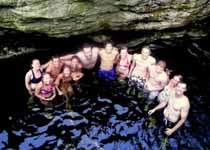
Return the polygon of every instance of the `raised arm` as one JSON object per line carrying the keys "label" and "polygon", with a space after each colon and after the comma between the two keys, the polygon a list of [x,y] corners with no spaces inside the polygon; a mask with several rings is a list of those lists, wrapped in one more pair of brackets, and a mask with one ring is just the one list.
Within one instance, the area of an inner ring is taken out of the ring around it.
{"label": "raised arm", "polygon": [[163,101],[160,103],[154,108],[148,111],[148,114],[151,115],[156,111],[163,108],[167,105],[168,102],[167,101]]}
{"label": "raised arm", "polygon": [[59,58],[63,61],[69,60],[76,54],[68,54],[66,55],[62,56]]}

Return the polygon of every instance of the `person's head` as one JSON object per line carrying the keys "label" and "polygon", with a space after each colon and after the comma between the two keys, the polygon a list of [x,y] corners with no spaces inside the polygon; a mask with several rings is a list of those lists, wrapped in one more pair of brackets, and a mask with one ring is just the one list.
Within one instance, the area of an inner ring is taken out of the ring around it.
{"label": "person's head", "polygon": [[71,75],[71,71],[69,66],[64,66],[63,71],[64,76],[70,76]]}
{"label": "person's head", "polygon": [[113,46],[111,42],[107,42],[105,45],[105,49],[107,53],[111,53],[113,49]]}
{"label": "person's head", "polygon": [[77,65],[81,63],[79,57],[75,55],[71,58],[71,64],[73,65]]}
{"label": "person's head", "polygon": [[161,73],[165,70],[166,66],[166,62],[162,60],[159,60],[156,65],[156,69],[157,73]]}
{"label": "person's head", "polygon": [[31,65],[32,69],[37,70],[39,70],[41,66],[39,59],[34,59],[33,58],[32,63]]}
{"label": "person's head", "polygon": [[150,47],[143,47],[141,51],[142,58],[146,60],[149,56],[150,56],[151,52],[149,48]]}
{"label": "person's head", "polygon": [[169,81],[169,85],[170,84],[175,87],[178,83],[182,81],[183,78],[182,75],[176,75]]}
{"label": "person's head", "polygon": [[176,91],[175,89],[176,93],[176,95],[183,95],[183,93],[187,90],[187,86],[186,83],[180,82],[179,82],[176,87]]}
{"label": "person's head", "polygon": [[42,80],[44,84],[51,84],[53,80],[49,73],[44,73],[43,76]]}
{"label": "person's head", "polygon": [[59,67],[60,65],[60,58],[57,56],[53,56],[52,59],[52,63],[55,67]]}
{"label": "person's head", "polygon": [[122,46],[120,50],[120,56],[123,60],[124,57],[125,59],[128,53],[128,48],[126,46]]}
{"label": "person's head", "polygon": [[88,59],[91,59],[92,55],[92,49],[91,45],[87,44],[84,44],[83,47],[83,49],[82,49],[85,57]]}

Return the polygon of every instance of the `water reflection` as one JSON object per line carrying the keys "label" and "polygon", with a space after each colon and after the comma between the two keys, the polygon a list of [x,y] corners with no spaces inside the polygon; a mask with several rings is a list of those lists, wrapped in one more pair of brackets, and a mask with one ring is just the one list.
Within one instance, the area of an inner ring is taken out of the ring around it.
{"label": "water reflection", "polygon": [[[79,150],[84,149],[126,150],[153,149],[151,150],[166,149],[196,149],[194,150],[210,149],[210,116],[208,115],[209,105],[208,93],[209,89],[204,85],[209,81],[206,73],[209,71],[199,67],[199,66],[193,57],[187,61],[185,52],[178,52],[175,50],[168,51],[166,50],[154,51],[154,54],[159,58],[166,60],[169,64],[169,68],[173,70],[175,74],[182,72],[189,86],[188,95],[190,96],[191,108],[188,119],[185,123],[175,134],[168,138],[164,133],[165,126],[163,126],[161,112],[151,117],[146,116],[148,109],[154,106],[148,105],[145,99],[134,94],[128,94],[127,89],[129,88],[124,84],[118,84],[115,80],[114,84],[107,83],[103,83],[98,80],[85,80],[82,86],[82,93],[76,93],[71,102],[73,112],[66,111],[59,107],[52,111],[43,112],[42,109],[26,112],[18,108],[18,113],[10,114],[9,120],[6,124],[4,128],[0,128],[0,149],[50,149],[60,150],[75,149]],[[24,86],[20,83],[23,83],[24,70],[17,78],[22,80],[9,81],[9,83],[22,86],[14,89],[15,94],[12,98],[10,89],[4,94],[17,102],[11,101],[16,107],[8,108],[11,110],[21,107],[22,109],[26,102],[22,99],[24,96],[23,92]],[[19,67],[18,62],[25,65],[24,69],[27,69],[25,61],[18,59],[10,64],[15,69]],[[13,73],[20,70],[13,70],[4,76],[0,79],[14,78]],[[1,66],[8,66],[9,61]],[[152,45],[154,49],[158,46]],[[177,58],[179,58],[179,62],[177,64]]]}
{"label": "water reflection", "polygon": [[[147,114],[148,107],[152,107],[150,104],[149,106],[144,98],[140,98],[126,94],[127,87],[116,82],[110,86],[110,84],[98,82],[92,82],[88,81],[82,86],[83,92],[74,97],[71,102],[73,111],[71,112],[62,109],[47,112],[39,111],[31,111],[21,116],[11,116],[10,121],[11,126],[9,133],[3,129],[0,134],[0,148],[2,149],[11,148],[23,150],[28,149],[63,149],[84,149],[91,150],[95,149],[100,150],[137,150],[142,149],[146,150],[150,149],[154,150],[159,149],[209,149],[209,136],[210,138],[209,128],[207,124],[210,119],[203,111],[199,112],[200,116],[197,115],[198,111],[194,109],[192,113],[193,120],[188,120],[181,129],[172,136],[168,138],[164,133],[164,127],[162,121],[162,116],[157,115],[152,117],[148,117]],[[103,86],[103,88],[98,88]]]}

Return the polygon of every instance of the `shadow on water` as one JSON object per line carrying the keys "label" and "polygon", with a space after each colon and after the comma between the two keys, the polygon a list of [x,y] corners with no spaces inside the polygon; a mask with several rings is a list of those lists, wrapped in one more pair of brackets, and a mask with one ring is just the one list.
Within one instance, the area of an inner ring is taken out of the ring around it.
{"label": "shadow on water", "polygon": [[[165,136],[161,113],[155,113],[157,114],[148,118],[147,111],[155,105],[148,105],[146,101],[141,94],[134,95],[128,92],[128,88],[126,84],[121,84],[115,81],[113,84],[101,82],[93,74],[93,78],[84,79],[81,85],[82,92],[74,96],[71,101],[72,107],[72,113],[63,109],[58,109],[51,111],[28,111],[26,104],[28,97],[24,85],[24,77],[32,58],[37,57],[45,62],[49,59],[49,52],[45,50],[25,55],[4,61],[0,60],[0,66],[2,70],[1,77],[1,116],[2,120],[0,131],[0,149],[14,148],[23,150],[28,149],[84,149],[127,150],[152,149],[156,150],[161,149],[194,149],[198,150],[206,149],[210,149],[210,128],[209,124],[210,118],[208,113],[209,107],[209,100],[210,86],[209,72],[208,67],[202,64],[198,58],[187,53],[187,49],[195,49],[196,45],[192,43],[186,46],[168,47],[161,43],[155,44],[151,45],[153,53],[157,58],[166,60],[169,65],[168,67],[173,70],[172,74],[180,73],[184,75],[184,79],[188,86],[188,94],[191,104],[191,108],[189,117],[185,124],[174,135],[169,138]],[[205,45],[196,43],[202,49],[206,49]],[[51,55],[56,54],[56,51],[50,54]]]}

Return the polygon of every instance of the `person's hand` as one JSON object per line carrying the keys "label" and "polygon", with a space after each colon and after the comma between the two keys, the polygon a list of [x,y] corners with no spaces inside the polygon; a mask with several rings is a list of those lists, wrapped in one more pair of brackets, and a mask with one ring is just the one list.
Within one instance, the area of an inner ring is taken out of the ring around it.
{"label": "person's hand", "polygon": [[174,132],[173,129],[169,128],[166,128],[165,133],[165,134],[169,136]]}
{"label": "person's hand", "polygon": [[63,92],[59,91],[58,90],[58,95],[63,95]]}
{"label": "person's hand", "polygon": [[148,115],[152,115],[155,111],[156,110],[152,109],[148,111]]}
{"label": "person's hand", "polygon": [[30,90],[28,91],[31,96],[33,96],[35,94]]}

